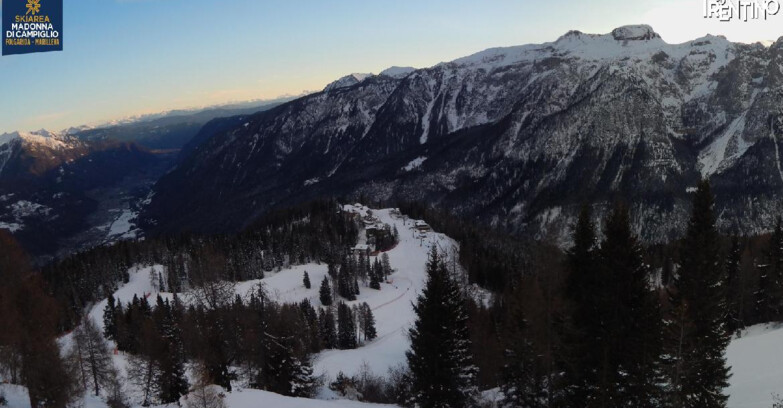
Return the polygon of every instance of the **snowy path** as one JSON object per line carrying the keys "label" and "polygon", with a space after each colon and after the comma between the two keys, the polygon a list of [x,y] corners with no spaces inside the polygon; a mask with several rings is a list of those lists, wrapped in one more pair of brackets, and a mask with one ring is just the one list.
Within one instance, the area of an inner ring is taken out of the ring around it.
{"label": "snowy path", "polygon": [[[383,284],[380,292],[363,287],[358,302],[366,301],[374,311],[378,333],[378,338],[354,350],[327,350],[318,354],[314,361],[315,373],[325,373],[332,377],[341,371],[348,375],[355,374],[363,363],[367,363],[375,375],[386,375],[389,368],[406,362],[405,354],[410,344],[407,335],[407,330],[415,320],[413,305],[424,285],[425,277],[425,267],[431,246],[438,245],[439,249],[447,249],[457,245],[454,241],[442,234],[431,232],[425,240],[414,238],[410,228],[413,224],[413,220],[407,220],[407,224],[401,219],[393,218],[388,210],[373,210],[373,214],[379,218],[381,222],[396,226],[399,233],[400,241],[398,245],[387,253],[395,273],[390,276],[393,284]],[[353,206],[346,206],[350,211]]]}

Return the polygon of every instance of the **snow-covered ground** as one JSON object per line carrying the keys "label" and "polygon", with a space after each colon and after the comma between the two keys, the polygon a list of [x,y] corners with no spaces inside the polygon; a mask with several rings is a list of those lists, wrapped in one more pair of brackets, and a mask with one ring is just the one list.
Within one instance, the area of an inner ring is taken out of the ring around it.
{"label": "snow-covered ground", "polygon": [[[261,390],[245,389],[223,394],[226,408],[253,408],[257,407],[282,408],[373,408],[396,407],[392,405],[372,404],[346,400],[323,400],[289,397]],[[14,408],[30,408],[26,387],[6,384],[0,384],[0,390],[5,396],[7,400],[7,407]],[[90,395],[84,399],[84,408],[108,408],[106,404],[98,398]],[[188,401],[192,401],[193,397],[189,395],[183,397],[180,401],[181,407],[189,407]],[[154,406],[148,408],[166,408],[177,407],[175,403],[170,405]],[[137,405],[132,406],[136,408],[141,408]]]}
{"label": "snow-covered ground", "polygon": [[763,325],[757,325],[744,330],[741,337],[733,339],[727,350],[728,363],[731,367],[732,375],[728,392],[730,396],[728,408],[771,408],[773,401],[772,393],[783,395],[783,326]]}
{"label": "snow-covered ground", "polygon": [[[387,253],[395,273],[390,276],[391,283],[383,283],[380,291],[362,287],[360,295],[356,302],[367,302],[373,310],[377,324],[378,338],[362,347],[352,350],[325,350],[315,358],[314,367],[315,373],[325,373],[333,377],[340,371],[350,375],[356,373],[365,362],[376,375],[386,375],[389,368],[405,362],[405,353],[410,345],[406,332],[415,319],[413,305],[425,282],[425,266],[430,249],[434,245],[438,247],[439,251],[444,252],[456,247],[456,242],[442,234],[431,232],[423,239],[415,238],[412,228],[413,220],[392,217],[390,210],[373,210],[373,214],[382,222],[397,227],[400,239],[399,244]],[[346,210],[364,213],[366,208],[358,209],[352,206],[346,206]]]}
{"label": "snow-covered ground", "polygon": [[[316,375],[324,374],[327,379],[333,378],[341,371],[348,375],[354,375],[365,364],[377,375],[386,375],[389,368],[405,363],[405,353],[409,347],[407,331],[414,319],[413,305],[425,282],[425,266],[431,246],[437,246],[440,252],[448,252],[457,247],[456,242],[443,234],[431,232],[420,238],[412,229],[414,220],[401,217],[393,217],[389,209],[371,211],[381,222],[396,226],[400,237],[399,245],[387,252],[394,272],[378,291],[361,285],[358,299],[347,304],[367,302],[374,312],[378,337],[354,350],[325,350],[314,357],[314,371]],[[295,265],[280,271],[267,273],[264,279],[242,282],[235,285],[235,292],[245,297],[261,283],[273,299],[282,302],[298,302],[307,298],[315,306],[320,306],[319,293],[320,284],[327,272],[326,264]],[[226,401],[229,407],[273,406],[289,408],[330,407],[377,407],[377,404],[364,404],[346,400],[330,401],[335,395],[327,389],[321,390],[318,400],[290,398],[266,392],[246,389],[226,395]],[[162,265],[132,267],[129,272],[130,280],[113,294],[119,302],[128,303],[134,296],[147,297],[152,304],[158,294],[170,300],[173,294],[159,292],[154,277],[165,270]],[[106,304],[105,299],[92,307],[88,315],[99,327],[103,327],[103,310]],[[366,216],[368,207],[347,205],[345,210]],[[121,353],[114,356],[115,363],[123,372],[127,364],[125,356]],[[303,287],[302,278],[306,270],[312,283],[310,290]],[[89,400],[87,408],[103,408],[103,404],[96,400]],[[61,346],[69,348],[71,341],[70,334],[60,339]],[[16,389],[11,393],[16,399],[24,400],[26,396],[20,396],[19,391],[25,389]]]}
{"label": "snow-covered ground", "polygon": [[[433,245],[445,253],[457,248],[457,243],[445,235],[433,232],[427,233],[425,238],[418,238],[411,228],[415,220],[392,216],[391,210],[371,210],[381,222],[396,226],[400,237],[400,243],[387,253],[395,271],[378,291],[362,286],[357,300],[348,304],[367,302],[375,314],[378,338],[353,350],[325,350],[314,357],[314,370],[316,374],[325,374],[327,378],[333,378],[341,371],[348,375],[356,374],[364,363],[377,375],[386,375],[389,368],[405,363],[405,353],[409,346],[407,330],[414,321],[413,303],[424,285],[425,266],[430,249]],[[783,327],[761,325],[748,328],[741,337],[732,341],[727,352],[728,362],[732,367],[729,408],[771,408],[773,393],[783,393]],[[297,302],[307,298],[315,306],[320,306],[318,290],[327,270],[326,264],[296,265],[277,272],[268,273],[264,279],[238,283],[235,288],[237,293],[244,296],[262,283],[270,295],[280,302]],[[351,408],[366,408],[383,406],[344,400],[333,400],[335,394],[323,388],[316,399],[291,398],[259,390],[239,389],[225,395],[228,408],[241,408],[263,406],[286,408],[346,407]],[[152,303],[158,293],[153,276],[164,270],[161,265],[131,268],[129,283],[122,286],[113,296],[126,304],[136,295],[149,297]],[[28,408],[26,390],[22,387],[0,384],[0,389],[5,395],[11,407]],[[105,300],[94,305],[89,314],[100,328],[103,324],[102,317]],[[104,403],[88,396],[84,408],[105,408]],[[116,365],[123,371],[126,365],[125,355],[114,355]],[[303,287],[302,280],[304,271],[308,272],[312,284],[310,290]],[[346,210],[366,215],[367,207],[344,206]],[[70,336],[64,336],[60,342],[66,348],[70,343]],[[161,293],[163,297],[171,299],[171,293]]]}

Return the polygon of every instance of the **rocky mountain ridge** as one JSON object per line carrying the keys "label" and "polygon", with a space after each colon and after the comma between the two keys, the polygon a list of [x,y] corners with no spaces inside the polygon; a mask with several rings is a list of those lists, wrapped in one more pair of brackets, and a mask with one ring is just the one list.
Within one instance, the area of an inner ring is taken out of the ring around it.
{"label": "rocky mountain ridge", "polygon": [[486,50],[470,56],[398,76],[379,75],[299,99],[251,117],[242,125],[214,134],[157,183],[156,194],[145,215],[150,230],[159,232],[189,230],[237,230],[268,209],[320,195],[366,195],[379,201],[420,200],[523,235],[561,240],[582,202],[594,205],[597,218],[613,202],[621,198],[631,206],[637,231],[648,241],[661,241],[679,235],[689,208],[689,190],[702,175],[714,183],[723,230],[751,233],[769,228],[779,212],[783,181],[779,154],[783,125],[783,38],[770,46],[732,43],[720,36],[707,36],[681,44],[667,44],[648,26],[624,26],[602,35],[571,31],[554,42]]}

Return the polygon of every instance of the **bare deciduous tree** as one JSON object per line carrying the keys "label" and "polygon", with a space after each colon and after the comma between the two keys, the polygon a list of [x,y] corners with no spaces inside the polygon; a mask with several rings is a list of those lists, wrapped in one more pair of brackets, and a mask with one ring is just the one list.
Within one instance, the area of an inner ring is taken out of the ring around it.
{"label": "bare deciduous tree", "polygon": [[71,351],[70,359],[77,369],[80,382],[84,390],[92,388],[95,395],[99,396],[102,388],[107,387],[116,376],[115,370],[108,346],[99,330],[91,318],[85,317],[81,325],[74,331],[74,345]]}

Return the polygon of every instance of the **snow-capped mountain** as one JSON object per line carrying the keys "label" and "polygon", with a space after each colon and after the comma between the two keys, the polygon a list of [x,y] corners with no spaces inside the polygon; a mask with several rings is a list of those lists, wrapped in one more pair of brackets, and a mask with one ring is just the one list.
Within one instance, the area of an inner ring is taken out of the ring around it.
{"label": "snow-capped mountain", "polygon": [[357,78],[253,116],[239,126],[218,132],[196,149],[159,182],[146,218],[155,230],[235,230],[269,208],[323,194],[364,194],[374,200],[421,200],[525,235],[562,237],[581,203],[592,203],[598,217],[611,202],[621,198],[630,204],[637,229],[648,240],[667,240],[682,231],[689,207],[689,190],[703,176],[711,178],[717,197],[719,223],[724,229],[751,232],[769,228],[780,209],[783,181],[779,151],[783,129],[783,38],[771,45],[731,43],[722,37],[708,36],[680,44],[667,44],[647,25],[621,27],[601,36],[572,31],[550,43],[491,49],[404,75],[382,75]]}
{"label": "snow-capped mountain", "polygon": [[329,91],[354,85],[359,83],[370,77],[374,75],[371,73],[352,73],[341,78],[329,84],[324,88],[324,93]]}
{"label": "snow-capped mountain", "polygon": [[[0,134],[0,179],[4,176],[8,177],[11,173],[17,174],[27,172],[40,174],[65,161],[73,160],[86,154],[85,145],[69,135],[57,133],[43,129],[32,132],[16,132]],[[25,160],[13,160],[20,155],[25,155]]]}
{"label": "snow-capped mountain", "polygon": [[[69,134],[40,130],[32,132],[16,132],[0,135],[0,229],[9,229],[33,256],[50,256],[63,249],[76,250],[86,243],[90,246],[102,243],[115,219],[122,217],[129,204],[126,198],[133,194],[133,189],[151,183],[148,174],[154,174],[153,182],[162,171],[152,171],[161,159],[133,144],[106,141],[90,142]],[[102,228],[91,229],[107,222],[106,232]],[[80,238],[75,237],[80,232],[86,234]],[[132,182],[124,180],[131,175]]]}

